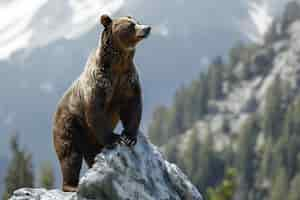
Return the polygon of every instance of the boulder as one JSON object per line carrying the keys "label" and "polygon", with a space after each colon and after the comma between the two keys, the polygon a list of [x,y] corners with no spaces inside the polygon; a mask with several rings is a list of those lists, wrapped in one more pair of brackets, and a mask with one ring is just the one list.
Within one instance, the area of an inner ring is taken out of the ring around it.
{"label": "boulder", "polygon": [[65,193],[58,190],[33,189],[25,188],[15,191],[10,200],[53,200],[57,199],[66,200],[150,200],[203,200],[197,189],[192,184],[177,166],[166,161],[156,147],[150,143],[147,137],[140,133],[138,137],[138,142],[136,146],[132,148],[122,145],[112,150],[106,150],[97,156],[96,162],[92,168],[88,170],[80,180],[78,193]]}

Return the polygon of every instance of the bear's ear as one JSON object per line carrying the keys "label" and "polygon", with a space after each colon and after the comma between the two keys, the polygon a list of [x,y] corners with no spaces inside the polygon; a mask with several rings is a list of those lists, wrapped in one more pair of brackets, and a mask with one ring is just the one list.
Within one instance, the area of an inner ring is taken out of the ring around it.
{"label": "bear's ear", "polygon": [[112,22],[112,20],[108,15],[104,14],[106,15],[102,15],[101,18],[101,23],[106,29]]}

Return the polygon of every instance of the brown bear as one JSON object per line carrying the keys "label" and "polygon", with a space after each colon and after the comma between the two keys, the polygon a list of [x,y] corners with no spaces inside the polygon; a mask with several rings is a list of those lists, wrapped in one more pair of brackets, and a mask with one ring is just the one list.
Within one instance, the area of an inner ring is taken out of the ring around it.
{"label": "brown bear", "polygon": [[[142,109],[142,102],[141,89],[139,79],[133,59],[136,45],[148,36],[151,30],[151,26],[141,25],[131,17],[123,17],[112,20],[107,14],[101,17],[101,22],[104,27],[98,46],[91,54],[83,71],[79,77],[65,93],[58,104],[58,108],[54,115],[53,126],[53,135],[55,148],[60,164],[63,178],[62,187],[63,191],[76,191],[77,189],[82,162],[83,158],[89,167],[93,166],[95,156],[99,153],[106,147],[111,148],[121,141],[130,146],[135,144],[141,119]],[[120,119],[123,129],[121,136],[113,133],[114,129]]]}

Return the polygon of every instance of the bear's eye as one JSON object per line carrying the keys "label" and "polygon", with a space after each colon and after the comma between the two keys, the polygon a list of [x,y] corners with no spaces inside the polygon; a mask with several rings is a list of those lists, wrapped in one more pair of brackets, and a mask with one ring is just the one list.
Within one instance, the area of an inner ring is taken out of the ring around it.
{"label": "bear's eye", "polygon": [[130,30],[134,30],[135,28],[135,24],[134,23],[130,23],[128,27]]}

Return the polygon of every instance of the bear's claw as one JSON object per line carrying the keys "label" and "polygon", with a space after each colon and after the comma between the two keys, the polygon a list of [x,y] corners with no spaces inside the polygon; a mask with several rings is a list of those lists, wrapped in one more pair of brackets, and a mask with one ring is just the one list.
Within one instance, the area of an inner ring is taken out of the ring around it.
{"label": "bear's claw", "polygon": [[121,137],[120,140],[122,143],[126,145],[131,147],[136,145],[137,141],[137,138],[133,137],[135,138],[131,137],[125,135]]}

